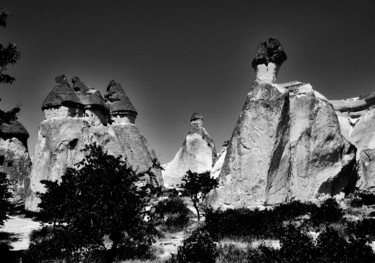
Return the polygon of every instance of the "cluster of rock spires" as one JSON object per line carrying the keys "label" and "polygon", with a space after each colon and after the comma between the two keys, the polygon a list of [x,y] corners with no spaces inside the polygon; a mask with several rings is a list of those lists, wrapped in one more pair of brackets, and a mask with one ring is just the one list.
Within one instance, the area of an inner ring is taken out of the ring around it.
{"label": "cluster of rock spires", "polygon": [[[357,188],[371,190],[375,187],[375,93],[347,100],[328,100],[308,84],[295,81],[281,84],[276,83],[278,71],[287,57],[280,43],[274,38],[258,46],[252,65],[256,73],[256,78],[251,87],[230,140],[225,143],[223,149],[217,153],[212,139],[203,126],[203,117],[195,112],[191,118],[188,135],[173,160],[166,165],[163,172],[153,167],[155,176],[147,179],[155,185],[169,187],[178,187],[187,170],[199,173],[208,171],[220,180],[220,187],[212,192],[207,201],[214,208],[229,208],[276,204],[293,200],[311,201],[322,195],[334,195],[342,192],[347,193]],[[57,84],[41,105],[46,116],[39,128],[34,161],[32,168],[27,149],[28,133],[15,117],[18,109],[6,113],[0,112],[0,172],[7,173],[9,178],[16,181],[15,193],[19,200],[25,201],[26,209],[36,211],[39,200],[34,193],[45,190],[39,180],[59,180],[67,168],[72,166],[83,158],[85,145],[92,143],[100,145],[111,154],[124,157],[139,172],[147,170],[151,167],[156,155],[135,125],[137,112],[119,83],[110,81],[104,97],[97,91],[88,87],[75,76],[70,84],[63,75],[56,78]]]}
{"label": "cluster of rock spires", "polygon": [[45,114],[45,118],[40,125],[38,135],[35,152],[35,158],[30,177],[31,181],[30,188],[31,192],[26,199],[26,209],[35,211],[39,201],[35,192],[41,192],[45,190],[39,180],[59,180],[64,173],[67,167],[71,167],[83,159],[85,146],[93,143],[102,146],[105,151],[114,156],[122,156],[138,172],[144,172],[151,168],[156,177],[147,179],[156,186],[163,185],[160,169],[152,168],[156,155],[140,132],[135,124],[137,113],[130,100],[119,83],[111,81],[103,98],[99,92],[86,86],[78,77],[73,77],[71,86],[64,76],[60,76],[56,78],[57,84],[43,102],[42,109]]}

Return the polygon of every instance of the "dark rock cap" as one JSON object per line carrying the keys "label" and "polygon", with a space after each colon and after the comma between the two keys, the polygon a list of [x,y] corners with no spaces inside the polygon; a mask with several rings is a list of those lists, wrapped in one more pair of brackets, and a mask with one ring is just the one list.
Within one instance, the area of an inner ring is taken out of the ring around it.
{"label": "dark rock cap", "polygon": [[27,148],[27,139],[29,138],[29,134],[25,128],[20,122],[16,120],[13,120],[8,123],[4,122],[0,124],[0,137],[5,140],[8,139],[15,138],[19,139]]}
{"label": "dark rock cap", "polygon": [[262,64],[274,63],[278,65],[281,65],[287,58],[287,56],[279,41],[277,39],[269,38],[268,42],[263,42],[259,44],[257,48],[255,57],[253,61],[252,62],[252,68],[256,68],[257,65]]}
{"label": "dark rock cap", "polygon": [[113,80],[111,80],[107,87],[105,95],[104,95],[106,103],[110,110],[110,114],[112,115],[123,114],[127,114],[131,115],[135,117],[137,116],[137,112],[132,103],[120,84]]}
{"label": "dark rock cap", "polygon": [[64,75],[60,75],[55,78],[57,84],[53,89],[48,95],[42,104],[42,110],[49,108],[57,107],[62,106],[76,106],[76,107],[81,105],[81,103],[78,97],[71,86],[69,84]]}
{"label": "dark rock cap", "polygon": [[108,109],[99,91],[94,90],[96,89],[91,89],[86,86],[77,76],[72,77],[73,88],[76,93],[79,99],[81,104],[82,104],[87,108],[96,108],[101,110],[108,111]]}
{"label": "dark rock cap", "polygon": [[203,116],[197,113],[194,113],[191,118],[190,121],[198,120],[199,119],[203,120]]}

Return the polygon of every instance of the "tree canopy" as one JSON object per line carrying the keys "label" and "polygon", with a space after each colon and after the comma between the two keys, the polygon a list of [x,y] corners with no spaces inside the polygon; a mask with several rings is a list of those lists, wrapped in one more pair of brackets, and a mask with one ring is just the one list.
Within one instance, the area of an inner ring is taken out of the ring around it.
{"label": "tree canopy", "polygon": [[[79,254],[83,251],[106,251],[105,237],[109,238],[111,245],[111,252],[114,256],[117,248],[121,247],[127,257],[136,251],[146,251],[154,240],[155,229],[147,209],[153,188],[143,180],[151,169],[143,173],[138,174],[124,161],[119,157],[112,156],[103,151],[100,146],[92,145],[85,149],[88,153],[85,157],[76,167],[67,169],[60,182],[42,181],[46,188],[46,192],[41,194],[40,213],[40,219],[45,223],[52,225],[49,241],[56,240],[48,245],[59,246],[58,250],[54,252],[54,256],[61,258],[68,258],[73,254]],[[41,242],[39,247],[47,248],[46,242]],[[45,254],[42,259],[46,259]]]}
{"label": "tree canopy", "polygon": [[[17,47],[14,43],[8,43],[5,45],[1,43],[0,44],[0,83],[7,83],[11,84],[15,79],[15,78],[5,73],[9,64],[13,64],[17,62],[20,58],[20,53]],[[5,9],[0,9],[0,26],[2,27],[6,27],[7,21],[9,14]]]}

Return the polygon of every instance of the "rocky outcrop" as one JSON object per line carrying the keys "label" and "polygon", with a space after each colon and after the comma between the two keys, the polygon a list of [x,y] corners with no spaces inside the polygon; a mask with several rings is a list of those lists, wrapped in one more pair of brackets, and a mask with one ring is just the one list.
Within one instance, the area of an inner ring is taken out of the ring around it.
{"label": "rocky outcrop", "polygon": [[200,173],[211,171],[216,159],[216,150],[212,139],[203,126],[203,117],[195,112],[190,120],[191,124],[190,129],[182,146],[177,153],[174,158],[169,164],[165,166],[165,170],[163,172],[164,183],[166,187],[176,187],[182,183],[182,179],[188,170],[193,172]]}
{"label": "rocky outcrop", "polygon": [[[279,68],[286,56],[278,41],[272,39],[267,43],[262,43],[258,49],[256,58],[252,64],[256,72],[256,79],[252,85],[228,146],[223,166],[220,175],[220,187],[211,194],[209,201],[213,207],[248,207],[267,204],[274,204],[296,199],[305,201],[312,200],[321,194],[333,195],[351,188],[355,182],[355,148],[341,135],[339,123],[333,107],[325,97],[313,90],[310,85],[297,82],[282,84],[275,83]],[[264,54],[265,58],[259,59],[258,53]]]}
{"label": "rocky outcrop", "polygon": [[30,178],[29,178],[31,167],[31,162],[28,151],[27,146],[28,133],[22,124],[18,122],[16,114],[19,112],[19,108],[17,107],[10,111],[6,112],[0,110],[0,173],[5,173],[11,185],[13,196],[12,201],[18,204],[23,204],[27,195],[29,190]]}
{"label": "rocky outcrop", "polygon": [[359,179],[356,186],[360,189],[371,190],[375,190],[375,109],[375,94],[371,92],[371,94],[355,98],[343,100],[332,100],[330,101],[333,105],[336,111],[341,128],[342,133],[344,137],[357,147],[357,153],[356,157],[357,161],[357,167]]}
{"label": "rocky outcrop", "polygon": [[26,201],[26,209],[36,211],[39,200],[36,196],[35,192],[43,192],[44,188],[39,180],[59,180],[68,167],[72,167],[81,160],[85,154],[84,149],[86,145],[94,143],[101,146],[110,154],[116,156],[122,156],[137,172],[143,172],[151,169],[155,176],[146,179],[156,186],[161,186],[163,182],[160,169],[152,168],[154,158],[156,161],[156,156],[134,122],[136,113],[134,108],[131,104],[131,111],[129,112],[130,101],[120,85],[112,80],[107,88],[104,100],[100,93],[87,87],[77,78],[73,78],[73,87],[64,78],[60,76],[57,80],[57,85],[47,97],[42,106],[45,114],[45,118],[40,125],[38,132],[38,138],[35,151],[35,161],[31,173],[31,192]]}

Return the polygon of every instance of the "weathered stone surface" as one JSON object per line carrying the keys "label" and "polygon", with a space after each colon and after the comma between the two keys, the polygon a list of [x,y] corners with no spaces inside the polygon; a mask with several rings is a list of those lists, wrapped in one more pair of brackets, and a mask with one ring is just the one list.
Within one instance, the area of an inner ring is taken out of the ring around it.
{"label": "weathered stone surface", "polygon": [[[60,114],[51,114],[49,107],[44,109],[45,113],[49,113],[40,125],[38,132],[38,138],[35,151],[35,161],[31,174],[31,192],[26,201],[26,209],[36,211],[39,200],[34,193],[38,192],[43,192],[44,188],[39,180],[59,180],[66,170],[67,167],[71,167],[83,159],[85,154],[84,149],[86,145],[93,143],[102,146],[105,151],[114,156],[122,156],[137,172],[144,172],[151,168],[156,155],[140,132],[135,124],[128,122],[110,122],[110,118],[109,111],[94,111],[88,103],[84,115],[77,114],[73,116],[68,114],[72,108],[62,106],[55,110]],[[156,186],[161,186],[163,183],[161,173],[159,169],[152,169],[156,177],[146,178]],[[93,118],[102,112],[103,114],[94,122]],[[76,80],[75,85],[81,88],[82,84]],[[99,121],[105,117],[106,121]]]}
{"label": "weathered stone surface", "polygon": [[28,195],[30,180],[31,160],[27,149],[23,143],[18,138],[4,139],[0,138],[0,172],[5,173],[11,184],[11,188],[13,195],[12,201],[19,204],[24,204],[27,195]]}
{"label": "weathered stone surface", "polygon": [[[357,153],[356,157],[357,161],[357,170],[359,179],[356,186],[361,189],[371,190],[375,190],[375,115],[375,111],[372,100],[372,94],[360,98],[356,98],[348,100],[343,100],[338,103],[333,103],[336,109],[341,128],[342,133],[349,141],[355,145],[357,149]],[[340,106],[350,103],[357,102],[362,101],[361,107],[342,107]],[[367,102],[363,99],[361,98],[367,98]]]}
{"label": "weathered stone surface", "polygon": [[13,195],[12,201],[16,203],[23,204],[27,195],[29,190],[31,162],[27,148],[27,141],[29,134],[21,123],[17,119],[16,115],[20,109],[17,107],[8,112],[0,111],[0,172],[6,174],[10,182]]}
{"label": "weathered stone surface", "polygon": [[274,204],[296,199],[305,201],[312,200],[322,194],[334,195],[353,187],[356,177],[354,171],[356,150],[341,134],[337,117],[332,106],[325,97],[313,90],[310,85],[297,82],[282,84],[275,84],[277,69],[270,73],[258,69],[261,67],[276,68],[276,64],[269,61],[268,65],[258,63],[256,70],[257,76],[251,88],[231,138],[220,175],[220,187],[211,194],[209,201],[213,207],[248,207],[267,204]]}
{"label": "weathered stone surface", "polygon": [[165,166],[165,170],[162,172],[165,186],[168,187],[176,187],[182,183],[182,178],[188,170],[198,173],[202,173],[207,171],[211,171],[216,159],[216,150],[212,139],[203,126],[203,117],[196,113],[192,115],[190,129],[186,138],[182,146],[177,153],[174,158],[169,164]]}

